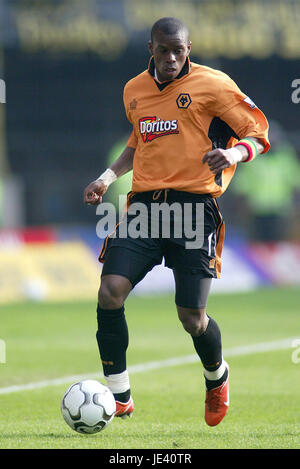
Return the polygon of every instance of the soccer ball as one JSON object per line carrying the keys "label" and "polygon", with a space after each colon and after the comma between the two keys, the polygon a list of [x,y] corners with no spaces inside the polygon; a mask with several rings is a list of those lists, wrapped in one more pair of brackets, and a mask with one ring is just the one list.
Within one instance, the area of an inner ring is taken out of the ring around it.
{"label": "soccer ball", "polygon": [[64,419],[69,426],[74,430],[80,433],[89,434],[93,434],[101,431],[109,425],[113,419],[116,409],[116,405],[114,397],[109,388],[105,386],[101,383],[95,380],[84,380],[70,386],[62,398],[61,407],[61,411]]}

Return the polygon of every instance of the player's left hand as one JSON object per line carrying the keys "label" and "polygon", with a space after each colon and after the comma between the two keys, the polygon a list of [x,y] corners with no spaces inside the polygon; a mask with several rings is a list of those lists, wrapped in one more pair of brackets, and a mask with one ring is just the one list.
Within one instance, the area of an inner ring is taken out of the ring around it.
{"label": "player's left hand", "polygon": [[[235,164],[243,158],[239,150],[231,148],[232,149],[222,149],[218,148],[209,152],[205,154],[202,160],[203,164],[207,162],[211,171],[215,174]],[[240,154],[240,158],[237,158],[238,154]],[[233,153],[232,150],[236,150]]]}

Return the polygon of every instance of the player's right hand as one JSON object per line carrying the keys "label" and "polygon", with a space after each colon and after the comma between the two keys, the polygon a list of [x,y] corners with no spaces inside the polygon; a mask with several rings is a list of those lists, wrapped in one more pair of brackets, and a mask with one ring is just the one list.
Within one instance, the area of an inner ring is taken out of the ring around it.
{"label": "player's right hand", "polygon": [[102,201],[102,197],[105,193],[107,189],[107,187],[104,182],[104,181],[100,180],[96,180],[92,182],[85,188],[84,193],[84,203],[93,205],[97,205],[101,203]]}

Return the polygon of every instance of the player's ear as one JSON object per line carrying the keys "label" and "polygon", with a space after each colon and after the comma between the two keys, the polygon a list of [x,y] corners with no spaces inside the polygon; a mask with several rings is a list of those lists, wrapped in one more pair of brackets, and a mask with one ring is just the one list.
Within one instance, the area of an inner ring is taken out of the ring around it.
{"label": "player's ear", "polygon": [[191,51],[191,46],[192,42],[190,41],[188,41],[187,47],[188,51],[187,55],[189,55]]}
{"label": "player's ear", "polygon": [[153,55],[153,45],[150,39],[148,42],[148,49],[151,55]]}

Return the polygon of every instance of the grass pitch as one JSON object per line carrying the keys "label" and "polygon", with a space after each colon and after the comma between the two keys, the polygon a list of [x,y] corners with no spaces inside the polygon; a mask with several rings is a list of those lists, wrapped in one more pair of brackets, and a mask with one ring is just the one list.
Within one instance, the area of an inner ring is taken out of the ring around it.
{"label": "grass pitch", "polygon": [[[104,382],[95,338],[96,324],[96,304],[92,302],[59,304],[47,303],[27,303],[0,307],[0,338],[6,342],[6,364],[0,364],[0,448],[123,449],[161,449],[244,448],[300,448],[299,412],[300,408],[300,351],[290,348],[232,356],[228,360],[230,367],[230,407],[227,415],[219,426],[210,429],[203,420],[205,391],[201,365],[197,362],[131,374],[131,386],[136,408],[132,419],[115,419],[107,429],[95,435],[80,435],[71,430],[65,423],[60,413],[60,401],[69,384],[51,385],[42,388],[1,394],[2,388],[75,375],[86,375],[99,371],[99,380]],[[208,313],[216,319],[221,328],[224,349],[294,337],[300,338],[299,310],[300,292],[295,289],[263,289],[252,293],[219,295],[210,295]],[[128,366],[194,354],[193,343],[178,321],[172,296],[154,296],[147,298],[131,296],[126,303],[126,313],[130,335],[128,354]]]}

